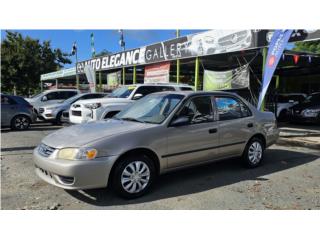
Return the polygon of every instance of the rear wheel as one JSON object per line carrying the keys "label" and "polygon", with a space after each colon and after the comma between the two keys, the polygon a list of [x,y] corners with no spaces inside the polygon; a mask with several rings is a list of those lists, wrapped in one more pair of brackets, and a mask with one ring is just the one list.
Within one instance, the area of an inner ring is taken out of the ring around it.
{"label": "rear wheel", "polygon": [[262,161],[264,156],[264,145],[263,141],[259,138],[253,137],[248,143],[246,147],[242,157],[244,163],[247,167],[252,168],[256,167],[261,164]]}
{"label": "rear wheel", "polygon": [[115,167],[113,175],[111,181],[113,190],[119,195],[125,198],[131,199],[139,197],[145,194],[149,189],[156,176],[155,167],[152,160],[148,157],[142,154],[138,154],[140,155],[126,157],[118,163]]}
{"label": "rear wheel", "polygon": [[29,128],[31,122],[30,118],[24,115],[19,115],[17,116],[16,116],[12,119],[11,124],[11,129],[16,130],[25,130]]}

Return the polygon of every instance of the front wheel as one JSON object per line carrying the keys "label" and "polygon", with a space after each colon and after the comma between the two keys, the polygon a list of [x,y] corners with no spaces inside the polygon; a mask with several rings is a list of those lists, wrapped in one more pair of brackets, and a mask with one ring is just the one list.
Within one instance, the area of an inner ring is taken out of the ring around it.
{"label": "front wheel", "polygon": [[264,146],[263,141],[259,138],[252,138],[248,143],[245,149],[242,157],[243,159],[244,164],[248,167],[251,168],[257,167],[262,161],[264,156]]}
{"label": "front wheel", "polygon": [[62,125],[62,114],[63,112],[62,111],[58,113],[55,120],[53,121],[53,125]]}
{"label": "front wheel", "polygon": [[139,197],[145,194],[149,189],[151,185],[155,178],[156,174],[155,168],[152,160],[148,157],[144,155],[133,156],[127,157],[120,161],[115,167],[114,173],[112,177],[112,187],[115,192],[119,195],[125,198],[131,199]]}

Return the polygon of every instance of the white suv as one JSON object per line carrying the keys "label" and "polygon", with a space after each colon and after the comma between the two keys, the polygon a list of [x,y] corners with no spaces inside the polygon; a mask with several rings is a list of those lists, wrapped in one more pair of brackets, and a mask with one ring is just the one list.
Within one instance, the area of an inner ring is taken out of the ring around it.
{"label": "white suv", "polygon": [[98,99],[82,100],[76,102],[70,107],[69,114],[69,121],[74,124],[87,123],[85,122],[100,120],[113,117],[116,114],[121,111],[136,100],[140,99],[145,96],[152,93],[164,91],[193,91],[193,87],[188,85],[182,84],[169,84],[145,84],[127,85],[116,89],[109,95],[105,98]]}
{"label": "white suv", "polygon": [[54,104],[55,104],[62,101],[81,93],[79,90],[73,89],[56,89],[52,90],[47,90],[36,95],[30,98],[25,98],[25,100],[29,102],[34,108],[39,118],[40,117],[41,118],[40,106],[41,107],[45,105]]}

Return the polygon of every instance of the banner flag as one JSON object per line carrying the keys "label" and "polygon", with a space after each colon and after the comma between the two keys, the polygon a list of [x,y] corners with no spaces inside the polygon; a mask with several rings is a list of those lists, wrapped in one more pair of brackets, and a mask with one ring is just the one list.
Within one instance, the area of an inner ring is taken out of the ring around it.
{"label": "banner flag", "polygon": [[94,70],[91,65],[86,65],[84,69],[85,73],[86,76],[89,83],[90,89],[91,92],[94,93],[96,92],[96,75]]}
{"label": "banner flag", "polygon": [[229,89],[233,89],[248,88],[249,86],[249,80],[250,80],[249,76],[248,65],[244,65],[244,66],[234,69],[222,72],[206,70],[204,71],[203,84],[203,90],[205,91],[222,90]]}
{"label": "banner flag", "polygon": [[144,83],[168,83],[169,81],[170,63],[171,62],[167,62],[163,63],[151,65],[146,66],[145,68]]}
{"label": "banner flag", "polygon": [[257,109],[260,109],[265,95],[279,61],[283,53],[284,49],[288,42],[293,30],[276,30],[273,34],[270,43],[267,57],[266,62],[264,74],[263,73],[262,89],[260,93],[259,98]]}

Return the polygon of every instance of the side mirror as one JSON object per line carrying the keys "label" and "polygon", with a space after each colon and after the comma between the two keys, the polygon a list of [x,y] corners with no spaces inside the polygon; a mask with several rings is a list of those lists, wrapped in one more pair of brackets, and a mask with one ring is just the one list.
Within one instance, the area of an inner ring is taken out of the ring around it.
{"label": "side mirror", "polygon": [[43,102],[48,100],[46,96],[44,96],[41,98],[41,102],[42,100]]}
{"label": "side mirror", "polygon": [[132,100],[137,100],[143,97],[143,95],[139,93],[138,93],[134,95]]}
{"label": "side mirror", "polygon": [[190,123],[190,117],[184,116],[180,116],[182,117],[179,117],[171,122],[170,126],[175,127],[186,125]]}

